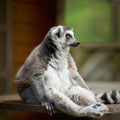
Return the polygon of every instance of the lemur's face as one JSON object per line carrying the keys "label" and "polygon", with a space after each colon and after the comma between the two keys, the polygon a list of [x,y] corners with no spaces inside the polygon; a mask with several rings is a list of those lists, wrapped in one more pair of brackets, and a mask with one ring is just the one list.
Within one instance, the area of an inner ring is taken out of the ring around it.
{"label": "lemur's face", "polygon": [[71,46],[75,47],[79,45],[79,42],[75,39],[73,29],[68,28],[64,26],[56,26],[58,27],[53,27],[50,29],[50,33],[53,41],[54,41],[55,44],[59,44],[63,46]]}

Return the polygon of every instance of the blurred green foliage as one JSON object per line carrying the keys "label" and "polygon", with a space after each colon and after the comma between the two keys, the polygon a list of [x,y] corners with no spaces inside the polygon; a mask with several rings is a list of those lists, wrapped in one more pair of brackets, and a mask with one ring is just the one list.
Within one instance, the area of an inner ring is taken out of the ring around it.
{"label": "blurred green foliage", "polygon": [[107,42],[111,41],[112,37],[112,30],[111,9],[111,0],[66,0],[65,18],[65,23],[66,25],[74,28],[76,38],[78,39],[82,42]]}

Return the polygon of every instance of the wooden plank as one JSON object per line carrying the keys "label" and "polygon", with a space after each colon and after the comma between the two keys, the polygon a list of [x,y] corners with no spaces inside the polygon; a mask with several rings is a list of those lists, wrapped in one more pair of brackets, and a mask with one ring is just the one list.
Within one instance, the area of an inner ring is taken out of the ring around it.
{"label": "wooden plank", "polygon": [[13,77],[15,80],[16,73],[22,65],[24,62],[25,61],[21,61],[21,63],[16,63],[13,71],[14,75]]}
{"label": "wooden plank", "polygon": [[21,3],[32,4],[41,4],[41,0],[13,0],[13,2]]}
{"label": "wooden plank", "polygon": [[16,101],[14,100],[19,101],[22,99],[18,96],[20,95],[15,94],[13,95],[1,95],[0,98],[0,103],[2,103],[4,101]]}
{"label": "wooden plank", "polygon": [[7,69],[6,74],[7,77],[6,84],[5,83],[7,92],[5,93],[10,94],[12,91],[11,92],[12,88],[12,82],[11,84],[12,78],[12,44],[13,46],[12,41],[13,43],[12,34],[12,29],[11,31],[12,27],[12,7],[11,0],[6,0],[6,29],[7,27],[6,35],[6,39],[7,43],[6,44],[6,53],[7,51],[6,58],[7,61],[6,66]]}
{"label": "wooden plank", "polygon": [[[45,113],[47,112],[45,108],[46,107],[39,106],[41,105],[36,105],[26,104],[22,102],[18,95],[10,95],[6,96],[1,96],[0,99],[0,109],[8,110],[19,111],[25,111],[38,112]],[[107,114],[113,114],[120,113],[120,104],[110,104],[112,105],[107,105],[109,109],[109,113]],[[57,110],[56,112],[58,112]]]}
{"label": "wooden plank", "polygon": [[6,28],[4,23],[0,23],[0,32],[6,32]]}
{"label": "wooden plank", "polygon": [[14,44],[19,43],[17,42],[22,43],[27,43],[27,44],[39,42],[39,44],[41,40],[42,41],[46,33],[46,28],[45,30],[46,26],[44,26],[45,28],[42,27],[42,25],[26,24],[20,23],[14,23],[13,30],[14,34],[13,38],[14,40]]}
{"label": "wooden plank", "polygon": [[36,112],[40,112],[45,113],[46,111],[45,107],[43,107],[39,105],[35,105],[27,104],[23,103],[20,97],[18,96],[20,95],[4,95],[6,96],[2,95],[4,96],[0,96],[0,109],[18,111],[27,111]]}
{"label": "wooden plank", "polygon": [[6,101],[4,102],[0,102],[0,109],[8,110],[19,111],[23,111],[36,112],[46,113],[46,111],[45,107],[43,107],[39,105],[35,105],[25,104],[21,101]]}
{"label": "wooden plank", "polygon": [[[22,3],[19,4],[14,2],[13,5],[13,14],[15,17],[14,16],[13,21],[21,22],[30,23],[34,23],[32,24],[37,23],[48,23],[48,19],[51,17],[52,19],[52,15],[53,15],[55,14],[53,10],[51,9],[52,5],[50,6],[47,1],[46,3],[45,3],[41,5],[42,4],[35,4],[37,5],[29,4],[22,4],[24,3],[20,4]],[[44,4],[47,8],[48,9],[43,9]],[[23,11],[25,12],[21,12],[21,10]]]}
{"label": "wooden plank", "polygon": [[14,3],[22,4],[26,4],[30,5],[28,4],[37,5],[42,5],[40,6],[47,5],[44,7],[49,8],[51,6],[55,5],[56,0],[52,0],[51,2],[43,0],[13,0]]}
{"label": "wooden plank", "polygon": [[120,113],[120,104],[110,104],[112,105],[107,105],[109,109],[109,113],[110,111],[109,115],[110,113],[112,114],[116,113]]}
{"label": "wooden plank", "polygon": [[13,52],[14,56],[14,61],[13,59],[14,64],[19,63],[23,63],[28,56],[35,46],[34,43],[32,44],[21,44],[17,45],[16,43],[16,46],[13,46],[14,54]]}

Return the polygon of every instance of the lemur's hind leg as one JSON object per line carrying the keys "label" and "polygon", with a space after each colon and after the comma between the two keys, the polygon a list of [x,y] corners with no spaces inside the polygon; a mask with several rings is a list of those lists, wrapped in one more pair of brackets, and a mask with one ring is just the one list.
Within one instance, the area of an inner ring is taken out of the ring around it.
{"label": "lemur's hind leg", "polygon": [[97,102],[87,106],[84,106],[78,105],[74,102],[68,97],[64,94],[60,92],[54,88],[50,87],[47,87],[46,90],[46,96],[49,100],[50,102],[54,104],[55,108],[65,113],[75,116],[79,117],[81,116],[96,117],[96,118],[100,117],[106,113],[107,113],[108,109],[105,105],[101,103],[97,103]]}
{"label": "lemur's hind leg", "polygon": [[67,91],[65,94],[73,101],[77,104],[80,105],[87,106],[97,102],[94,94],[92,91],[86,89],[79,86],[74,86],[72,87],[68,90]]}

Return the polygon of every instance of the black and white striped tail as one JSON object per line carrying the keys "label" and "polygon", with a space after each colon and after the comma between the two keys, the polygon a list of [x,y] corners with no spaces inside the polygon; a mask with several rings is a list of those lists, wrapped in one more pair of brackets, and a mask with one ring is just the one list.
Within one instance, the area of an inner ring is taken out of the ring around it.
{"label": "black and white striped tail", "polygon": [[113,91],[101,93],[96,96],[96,97],[98,101],[103,103],[106,104],[120,104],[120,91],[116,90],[111,90]]}

